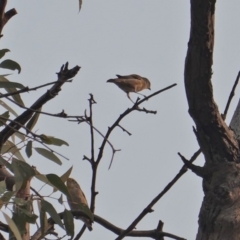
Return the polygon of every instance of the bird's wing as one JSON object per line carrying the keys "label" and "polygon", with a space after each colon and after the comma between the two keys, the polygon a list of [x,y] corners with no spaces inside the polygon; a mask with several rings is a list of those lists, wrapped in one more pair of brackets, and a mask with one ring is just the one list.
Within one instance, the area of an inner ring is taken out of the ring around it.
{"label": "bird's wing", "polygon": [[116,74],[117,77],[120,78],[124,78],[124,76]]}
{"label": "bird's wing", "polygon": [[121,78],[130,79],[142,80],[142,77],[136,74],[126,75],[124,76],[116,74],[117,77],[123,79]]}
{"label": "bird's wing", "polygon": [[143,78],[140,76],[136,74],[131,74],[133,75],[129,75],[130,77],[138,80],[142,80]]}

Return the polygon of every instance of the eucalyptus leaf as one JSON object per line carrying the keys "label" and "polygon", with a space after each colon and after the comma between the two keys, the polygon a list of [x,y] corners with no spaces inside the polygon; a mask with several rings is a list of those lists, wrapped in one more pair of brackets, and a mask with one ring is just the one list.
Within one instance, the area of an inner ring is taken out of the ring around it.
{"label": "eucalyptus leaf", "polygon": [[12,173],[13,171],[12,167],[10,163],[0,156],[0,163],[2,166],[6,166]]}
{"label": "eucalyptus leaf", "polygon": [[1,198],[1,200],[4,204],[8,203],[11,198],[15,193],[14,191],[8,191],[6,192],[5,192]]}
{"label": "eucalyptus leaf", "polygon": [[65,141],[61,139],[56,138],[52,136],[49,136],[42,134],[39,136],[44,143],[51,145],[61,146],[64,145],[69,146],[69,144]]}
{"label": "eucalyptus leaf", "polygon": [[5,219],[9,227],[13,233],[16,239],[18,240],[22,240],[22,238],[20,233],[15,223],[14,222],[6,213],[2,212]]}
{"label": "eucalyptus leaf", "polygon": [[13,70],[18,70],[18,73],[22,72],[21,71],[21,66],[16,62],[12,60],[8,59],[6,60],[5,60],[0,63],[0,68],[8,69]]}
{"label": "eucalyptus leaf", "polygon": [[[40,114],[40,113],[35,112],[31,119],[29,120],[26,126],[27,130],[26,129],[28,135],[29,131],[31,131],[36,124],[39,118]],[[41,108],[39,108],[38,111],[41,111]]]}
{"label": "eucalyptus leaf", "polygon": [[0,80],[0,88],[5,88],[3,89],[10,88],[17,88],[22,89],[26,87],[21,84],[17,82],[9,82],[11,81],[7,82],[1,82]]}
{"label": "eucalyptus leaf", "polygon": [[22,179],[24,179],[26,181],[30,180],[32,177],[36,175],[36,173],[33,167],[31,167],[28,163],[17,160],[13,160],[12,162],[12,166],[14,163],[14,167],[16,165],[22,177]]}
{"label": "eucalyptus leaf", "polygon": [[44,200],[41,200],[41,206],[44,211],[48,213],[49,213],[49,214],[55,222],[57,224],[62,228],[64,229],[63,223],[62,223],[61,219],[55,209],[52,205],[52,204]]}
{"label": "eucalyptus leaf", "polygon": [[10,112],[11,113],[16,117],[19,115],[9,106],[4,102],[1,100],[0,101],[0,105]]}
{"label": "eucalyptus leaf", "polygon": [[4,113],[0,115],[0,126],[2,126],[6,125],[6,123],[10,116],[9,113],[9,111],[8,111],[4,112]]}
{"label": "eucalyptus leaf", "polygon": [[72,214],[70,210],[69,212],[66,208],[65,211],[63,213],[63,219],[67,235],[72,237],[69,239],[73,239],[74,235],[74,219]]}
{"label": "eucalyptus leaf", "polygon": [[19,150],[15,144],[8,140],[7,140],[3,146],[1,150],[1,152],[2,154],[10,152],[18,158],[19,160],[24,161],[25,161],[25,160],[21,154]]}
{"label": "eucalyptus leaf", "polygon": [[0,59],[8,52],[10,52],[10,50],[8,49],[1,49],[0,52]]}
{"label": "eucalyptus leaf", "polygon": [[61,178],[54,174],[47,174],[46,176],[50,183],[56,187],[56,188],[67,196],[70,197],[70,195],[66,186],[64,183]]}
{"label": "eucalyptus leaf", "polygon": [[14,173],[15,183],[15,191],[16,191],[20,190],[24,182],[24,178],[23,178],[21,173],[16,162],[18,161],[12,161],[12,168]]}
{"label": "eucalyptus leaf", "polygon": [[3,194],[6,190],[6,184],[5,179],[4,181],[0,181],[0,194]]}
{"label": "eucalyptus leaf", "polygon": [[[11,95],[11,98],[19,104],[23,106],[24,106],[24,103],[21,98],[20,94],[13,94],[15,95]],[[4,77],[8,75],[0,75],[0,82],[8,82],[10,81],[6,78]],[[18,90],[15,88],[5,88],[5,90],[9,93],[14,93]]]}
{"label": "eucalyptus leaf", "polygon": [[52,187],[53,187],[55,186],[50,183],[45,175],[39,173],[35,175],[36,178],[46,184]]}
{"label": "eucalyptus leaf", "polygon": [[[66,181],[69,177],[72,171],[72,167],[71,167],[60,177],[63,182],[65,183]],[[56,192],[57,190],[57,188],[54,188],[53,192]]]}
{"label": "eucalyptus leaf", "polygon": [[46,149],[42,148],[34,148],[39,154],[50,160],[51,160],[56,163],[60,165],[62,165],[62,163],[60,159],[52,152]]}
{"label": "eucalyptus leaf", "polygon": [[28,158],[30,158],[32,154],[32,141],[28,141],[28,142],[25,149],[26,154]]}

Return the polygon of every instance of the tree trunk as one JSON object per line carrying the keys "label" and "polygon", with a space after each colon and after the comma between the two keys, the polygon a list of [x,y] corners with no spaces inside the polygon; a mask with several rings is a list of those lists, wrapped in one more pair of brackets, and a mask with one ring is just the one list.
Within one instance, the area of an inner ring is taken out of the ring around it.
{"label": "tree trunk", "polygon": [[239,144],[233,132],[225,123],[220,114],[217,106],[214,101],[211,81],[212,69],[212,62],[214,42],[214,24],[215,0],[191,0],[191,28],[187,54],[185,62],[185,71],[184,73],[186,93],[189,107],[189,113],[195,122],[197,139],[205,158],[205,166],[202,168],[191,165],[187,166],[199,176],[203,177],[203,183],[204,197],[199,216],[199,227],[196,240],[213,240],[217,239],[226,240],[240,240],[240,176],[239,153]]}

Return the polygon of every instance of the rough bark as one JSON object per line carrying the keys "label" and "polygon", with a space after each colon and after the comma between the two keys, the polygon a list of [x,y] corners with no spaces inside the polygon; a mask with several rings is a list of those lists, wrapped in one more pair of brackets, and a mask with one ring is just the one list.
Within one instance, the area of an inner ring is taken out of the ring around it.
{"label": "rough bark", "polygon": [[214,37],[214,26],[215,0],[191,0],[191,25],[190,36],[185,64],[185,73],[184,73],[186,93],[189,107],[189,113],[196,125],[196,133],[197,139],[205,158],[205,164],[200,175],[203,177],[203,183],[204,197],[199,216],[199,227],[196,239],[199,240],[232,239],[230,240],[240,239],[240,181],[239,144],[234,134],[226,124],[220,114],[217,106],[213,98],[213,91],[211,81],[213,57]]}

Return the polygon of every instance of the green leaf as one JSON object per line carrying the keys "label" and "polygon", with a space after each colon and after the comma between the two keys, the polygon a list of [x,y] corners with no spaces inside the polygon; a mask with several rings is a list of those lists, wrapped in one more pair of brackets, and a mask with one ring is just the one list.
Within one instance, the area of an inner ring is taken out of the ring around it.
{"label": "green leaf", "polygon": [[[11,96],[13,100],[17,102],[19,104],[23,106],[24,106],[24,104],[21,98],[20,94],[15,94]],[[0,75],[0,82],[9,82],[9,80],[4,77],[8,75]],[[6,88],[5,90],[9,93],[13,93],[17,91],[17,89],[15,88]]]}
{"label": "green leaf", "polygon": [[48,150],[43,148],[34,148],[38,153],[48,159],[53,161],[54,162],[60,165],[62,165],[62,162],[61,161],[55,154]]}
{"label": "green leaf", "polygon": [[17,164],[16,161],[13,161],[12,163],[13,173],[14,171],[15,185],[15,191],[19,191],[17,190],[21,189],[22,186],[24,182],[24,180],[21,174],[21,172],[20,172]]}
{"label": "green leaf", "polygon": [[13,158],[12,163],[13,169],[15,166],[16,165],[22,177],[25,181],[27,181],[32,178],[32,177],[36,175],[36,173],[33,167],[32,167],[28,164],[25,162],[20,161],[18,160],[14,160]]}
{"label": "green leaf", "polygon": [[51,144],[53,145],[60,146],[64,145],[69,146],[69,144],[65,141],[64,140],[53,137],[49,138],[51,139]]}
{"label": "green leaf", "polygon": [[[13,212],[12,217],[12,219],[16,225],[21,235],[23,235],[26,231],[26,219],[25,221],[24,216],[19,210],[17,213]],[[13,239],[13,235],[12,237],[10,232],[10,237],[8,238]]]}
{"label": "green leaf", "polygon": [[42,236],[44,236],[45,230],[46,228],[47,230],[48,223],[46,213],[41,207],[40,212],[40,220],[41,230]]}
{"label": "green leaf", "polygon": [[41,204],[42,208],[45,212],[49,213],[49,214],[52,218],[56,224],[57,224],[62,228],[64,229],[63,223],[62,223],[61,219],[55,209],[52,205],[52,204],[44,200],[41,200]]}
{"label": "green leaf", "polygon": [[12,167],[10,163],[0,156],[0,164],[7,167],[12,173],[13,171]]}
{"label": "green leaf", "polygon": [[4,194],[1,198],[1,201],[6,204],[7,203],[8,203],[11,198],[15,193],[16,192],[10,191],[9,191],[5,193]]}
{"label": "green leaf", "polygon": [[69,239],[73,239],[74,233],[74,219],[72,214],[70,210],[69,212],[66,208],[65,211],[63,213],[63,219],[67,235],[72,237]]}
{"label": "green leaf", "polygon": [[22,240],[22,238],[20,233],[15,223],[14,222],[6,213],[2,212],[5,219],[9,227],[13,233],[16,239],[18,240]]}
{"label": "green leaf", "polygon": [[32,141],[28,141],[28,142],[25,149],[26,154],[28,158],[30,158],[32,154]]}
{"label": "green leaf", "polygon": [[[17,103],[22,106],[26,106],[25,105],[23,101],[20,94],[16,94],[9,96]],[[9,93],[17,92],[16,91],[16,89],[8,88],[4,89]]]}
{"label": "green leaf", "polygon": [[17,136],[20,140],[24,141],[25,139],[25,135],[23,135],[23,134],[19,132],[15,132],[14,135],[15,136]]}
{"label": "green leaf", "polygon": [[3,181],[1,181],[0,184],[0,194],[3,194],[6,190],[6,184],[5,180]]}
{"label": "green leaf", "polygon": [[16,82],[9,82],[11,81],[7,82],[1,82],[0,80],[0,88],[6,88],[4,89],[9,88],[17,88],[22,89],[26,87],[21,84]]}
{"label": "green leaf", "polygon": [[69,144],[65,141],[61,139],[56,138],[52,136],[49,136],[42,134],[38,137],[40,137],[42,141],[46,144],[60,146],[64,145],[69,146]]}
{"label": "green leaf", "polygon": [[0,115],[0,126],[6,125],[6,121],[9,119],[10,115],[9,116],[9,111],[8,111],[4,112],[4,113]]}
{"label": "green leaf", "polygon": [[42,141],[43,143],[48,144],[50,144],[48,145],[52,144],[51,139],[47,136],[43,134],[39,135],[39,137]]}
{"label": "green leaf", "polygon": [[[72,169],[72,167],[71,167],[60,177],[63,182],[65,183],[66,181],[69,177],[71,173]],[[57,188],[54,188],[53,192],[56,192],[57,190]]]}
{"label": "green leaf", "polygon": [[8,52],[10,52],[10,50],[8,49],[1,49],[0,52],[0,59]]}
{"label": "green leaf", "polygon": [[50,183],[56,187],[56,188],[67,196],[70,197],[70,195],[66,186],[62,180],[61,179],[61,178],[54,174],[47,174],[46,176]]}
{"label": "green leaf", "polygon": [[19,208],[19,210],[22,214],[21,218],[24,218],[25,221],[32,224],[35,224],[38,217],[37,215],[33,213],[29,210],[23,208]]}
{"label": "green leaf", "polygon": [[[39,118],[40,114],[36,112],[29,121],[26,126],[27,130],[26,131],[28,135],[29,131],[31,131],[36,124]],[[41,111],[41,108],[39,108],[38,111]]]}
{"label": "green leaf", "polygon": [[19,115],[10,107],[4,102],[1,100],[0,101],[0,105],[10,112],[11,113],[16,117]]}
{"label": "green leaf", "polygon": [[16,62],[12,60],[8,59],[0,63],[0,68],[8,69],[13,70],[18,70],[18,74],[19,73],[21,72],[21,68],[19,64]]}
{"label": "green leaf", "polygon": [[48,180],[46,176],[42,174],[39,173],[35,175],[36,178],[44,183],[49,185],[53,187],[54,187]]}
{"label": "green leaf", "polygon": [[1,152],[2,154],[11,152],[14,155],[20,160],[22,161],[26,161],[25,160],[21,154],[18,148],[17,148],[15,144],[8,140],[7,140],[3,146],[1,150]]}
{"label": "green leaf", "polygon": [[67,182],[66,181],[69,177],[71,173],[73,166],[71,167],[60,177],[63,182]]}

